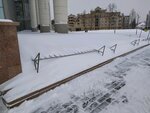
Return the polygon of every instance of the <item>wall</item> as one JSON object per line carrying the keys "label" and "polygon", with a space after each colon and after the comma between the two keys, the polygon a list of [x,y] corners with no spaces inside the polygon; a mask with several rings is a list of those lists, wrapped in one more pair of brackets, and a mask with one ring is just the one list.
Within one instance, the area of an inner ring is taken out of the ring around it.
{"label": "wall", "polygon": [[20,56],[18,43],[17,34],[16,25],[18,25],[17,23],[7,22],[0,22],[0,84],[12,78],[18,74],[21,73],[22,69],[21,68]]}

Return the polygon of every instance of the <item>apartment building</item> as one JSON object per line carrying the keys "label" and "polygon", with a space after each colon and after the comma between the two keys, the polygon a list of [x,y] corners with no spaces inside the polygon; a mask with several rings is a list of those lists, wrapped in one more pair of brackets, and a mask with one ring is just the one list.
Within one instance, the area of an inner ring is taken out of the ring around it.
{"label": "apartment building", "polygon": [[130,22],[129,16],[123,16],[123,29],[129,29],[130,27],[129,20]]}
{"label": "apartment building", "polygon": [[86,14],[87,13],[78,14],[77,16],[73,15],[72,14],[68,16],[68,21],[69,29],[70,31],[74,31],[91,30],[108,29],[119,29],[128,28],[129,26],[129,19],[128,17],[130,16],[125,16],[119,12],[107,12],[107,10],[105,9],[101,9],[100,7],[96,7],[94,11],[90,11],[90,13]]}

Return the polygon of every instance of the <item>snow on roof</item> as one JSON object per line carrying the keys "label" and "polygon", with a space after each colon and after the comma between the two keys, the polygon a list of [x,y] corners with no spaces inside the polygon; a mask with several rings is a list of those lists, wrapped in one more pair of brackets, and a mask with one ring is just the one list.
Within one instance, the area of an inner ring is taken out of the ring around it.
{"label": "snow on roof", "polygon": [[[72,32],[68,34],[46,33],[41,34],[39,33],[32,33],[28,31],[21,32],[18,34],[19,46],[21,55],[21,59],[23,71],[24,72],[18,75],[18,76],[3,84],[1,86],[2,91],[9,89],[12,89],[8,93],[4,95],[4,97],[8,103],[16,99],[34,91],[45,87],[56,82],[73,75],[86,69],[96,65],[113,57],[114,57],[143,45],[147,44],[147,42],[141,42],[139,46],[135,46],[131,45],[131,41],[135,40],[139,37],[135,34],[135,30],[117,30],[117,32],[115,35],[113,30],[103,30],[101,31],[89,31],[88,33],[82,32]],[[88,51],[89,50],[98,49],[104,46],[105,44],[106,48],[104,56],[97,52],[90,53],[62,58],[60,58],[45,60],[40,61],[40,69],[38,74],[35,70],[34,65],[31,59],[35,57],[40,51],[41,55],[41,58],[46,58],[50,56],[69,54]],[[109,49],[115,44],[118,44],[118,46],[115,54]],[[144,38],[148,34],[144,32],[140,38]]]}

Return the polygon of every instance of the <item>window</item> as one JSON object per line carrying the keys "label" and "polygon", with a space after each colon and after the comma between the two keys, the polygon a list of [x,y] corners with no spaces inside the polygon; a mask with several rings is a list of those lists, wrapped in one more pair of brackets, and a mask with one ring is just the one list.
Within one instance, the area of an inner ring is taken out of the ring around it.
{"label": "window", "polygon": [[0,19],[4,19],[4,12],[3,7],[2,0],[0,0]]}
{"label": "window", "polygon": [[0,7],[3,7],[2,0],[0,0]]}
{"label": "window", "polygon": [[3,8],[0,8],[0,19],[4,19],[4,15]]}

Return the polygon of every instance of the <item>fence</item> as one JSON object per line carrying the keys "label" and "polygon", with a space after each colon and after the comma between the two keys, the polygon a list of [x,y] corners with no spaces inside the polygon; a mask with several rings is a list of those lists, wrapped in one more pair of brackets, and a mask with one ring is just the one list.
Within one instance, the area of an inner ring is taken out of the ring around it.
{"label": "fence", "polygon": [[[75,53],[64,55],[52,55],[54,56],[49,55],[49,57],[42,58],[41,59],[40,54],[39,52],[34,59],[31,60],[34,62],[35,71],[36,70],[38,74],[39,70],[39,66],[40,60],[46,60],[56,58],[60,58],[73,56],[78,55],[85,54],[89,53],[96,52],[102,55],[103,56],[105,52],[106,46],[105,45],[100,48],[98,49],[95,49],[87,51],[83,51]],[[117,44],[114,45],[109,48],[112,52],[113,50],[113,53],[115,53],[117,46]]]}

